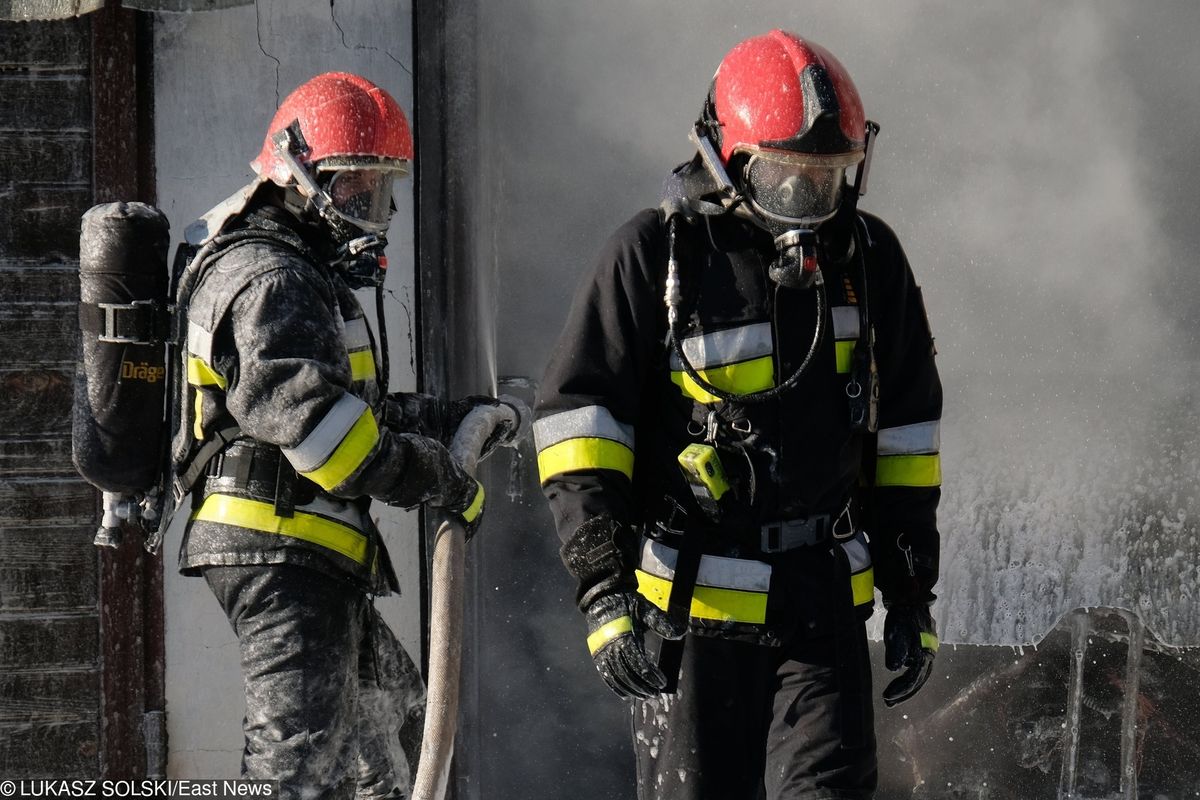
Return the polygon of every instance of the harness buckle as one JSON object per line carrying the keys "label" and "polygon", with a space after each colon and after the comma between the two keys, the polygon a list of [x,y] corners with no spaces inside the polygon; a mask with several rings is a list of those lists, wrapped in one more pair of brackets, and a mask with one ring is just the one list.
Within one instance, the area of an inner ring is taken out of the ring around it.
{"label": "harness buckle", "polygon": [[830,515],[820,514],[808,518],[775,522],[766,524],[761,527],[760,540],[760,548],[763,553],[770,554],[786,552],[800,547],[820,545],[828,539],[831,532]]}
{"label": "harness buckle", "polygon": [[102,314],[102,323],[101,330],[97,338],[99,342],[118,344],[153,345],[165,340],[169,322],[161,317],[161,304],[153,300],[134,300],[129,303],[99,303],[95,304]]}

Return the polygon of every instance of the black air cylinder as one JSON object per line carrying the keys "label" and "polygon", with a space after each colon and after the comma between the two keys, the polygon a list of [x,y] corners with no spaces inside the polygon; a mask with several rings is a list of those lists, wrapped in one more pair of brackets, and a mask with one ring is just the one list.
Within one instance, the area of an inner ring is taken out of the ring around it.
{"label": "black air cylinder", "polygon": [[169,337],[167,252],[169,243],[169,222],[161,211],[147,204],[118,202],[94,206],[82,216],[80,244],[80,326],[82,334],[82,363],[76,367],[72,438],[74,463],[80,474],[101,491],[133,494],[154,488],[162,472],[163,440],[165,435],[164,400],[167,372],[164,341]]}

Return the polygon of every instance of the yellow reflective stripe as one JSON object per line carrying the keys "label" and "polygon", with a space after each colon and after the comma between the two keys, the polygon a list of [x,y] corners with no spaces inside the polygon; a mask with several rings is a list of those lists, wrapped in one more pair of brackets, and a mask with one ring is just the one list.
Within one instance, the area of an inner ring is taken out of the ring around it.
{"label": "yellow reflective stripe", "polygon": [[594,655],[607,644],[620,636],[633,631],[632,619],[628,616],[622,616],[602,626],[588,636],[587,641],[589,652]]}
{"label": "yellow reflective stripe", "polygon": [[273,504],[225,495],[215,494],[207,498],[192,516],[192,520],[227,524],[263,532],[288,536],[316,544],[336,552],[360,564],[366,563],[367,539],[365,535],[347,526],[312,514],[296,511],[292,517],[280,517],[275,514]]}
{"label": "yellow reflective stripe", "polygon": [[202,360],[190,355],[187,360],[187,381],[194,386],[216,386],[221,389],[226,389],[228,382],[211,367]]}
{"label": "yellow reflective stripe", "polygon": [[366,408],[327,460],[315,470],[300,473],[328,491],[340,484],[358,468],[371,452],[379,439],[379,430],[371,410]]}
{"label": "yellow reflective stripe", "polygon": [[538,453],[538,466],[540,479],[543,484],[556,476],[566,472],[590,469],[608,469],[620,472],[632,479],[634,456],[633,450],[623,444],[608,439],[583,437],[567,440],[551,446]]}
{"label": "yellow reflective stripe", "polygon": [[201,391],[195,390],[194,417],[193,434],[196,441],[203,441],[205,437],[203,430],[203,397]]}
{"label": "yellow reflective stripe", "polygon": [[839,374],[847,374],[851,371],[852,361],[856,340],[835,341],[836,371]]}
{"label": "yellow reflective stripe", "polygon": [[937,635],[932,633],[923,631],[920,635],[920,641],[922,648],[929,650],[936,653],[939,648],[939,641]]}
{"label": "yellow reflective stripe", "polygon": [[928,454],[926,455],[902,455],[878,456],[875,486],[938,487],[941,483],[940,454]]}
{"label": "yellow reflective stripe", "polygon": [[467,523],[473,522],[483,510],[485,498],[484,486],[476,480],[477,490],[471,504],[466,510],[462,512],[462,516]]}
{"label": "yellow reflective stripe", "polygon": [[[772,356],[763,356],[749,361],[697,370],[698,374],[708,383],[717,388],[728,392],[742,395],[774,387],[774,371]],[[713,395],[696,383],[694,379],[684,371],[672,371],[671,380],[680,387],[684,395],[703,403],[720,402],[720,398]]]}
{"label": "yellow reflective stripe", "polygon": [[[694,618],[755,624],[762,624],[766,622],[767,593],[701,586],[695,586],[690,609],[690,616]],[[638,582],[638,591],[661,610],[667,609],[672,582],[640,570],[635,571]]]}
{"label": "yellow reflective stripe", "polygon": [[362,381],[376,376],[376,366],[373,354],[370,350],[363,350],[348,353],[352,381]]}
{"label": "yellow reflective stripe", "polygon": [[864,605],[872,602],[874,598],[874,575],[873,568],[868,568],[865,571],[851,575],[851,583],[854,606]]}

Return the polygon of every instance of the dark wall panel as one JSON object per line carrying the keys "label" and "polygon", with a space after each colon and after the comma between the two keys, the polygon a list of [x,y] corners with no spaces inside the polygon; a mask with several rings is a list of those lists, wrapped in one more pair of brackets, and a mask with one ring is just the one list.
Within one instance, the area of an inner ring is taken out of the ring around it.
{"label": "dark wall panel", "polygon": [[90,137],[85,133],[58,133],[31,135],[18,132],[0,136],[0,185],[12,182],[77,183],[86,184],[89,180],[91,169]]}
{"label": "dark wall panel", "polygon": [[92,527],[69,526],[60,528],[40,527],[0,529],[0,611],[39,611],[95,609],[97,598],[97,567],[92,541],[94,531]]}
{"label": "dark wall panel", "polygon": [[91,123],[90,81],[84,75],[0,72],[0,130],[28,131],[35,130],[75,131],[86,132]]}
{"label": "dark wall panel", "polygon": [[[91,190],[85,186],[56,186],[17,184],[5,188],[0,185],[0,252],[5,259],[13,261],[32,261],[38,263],[60,263],[63,259],[78,259],[79,219],[91,204]],[[0,91],[6,89],[0,81]]]}
{"label": "dark wall panel", "polygon": [[70,458],[71,401],[77,345],[78,257],[79,218],[93,199],[92,19],[74,19],[41,23],[0,23],[0,773],[5,777],[95,777],[100,773],[101,711],[99,564],[92,541],[98,509],[96,491],[77,477]]}
{"label": "dark wall panel", "polygon": [[0,67],[10,70],[79,71],[86,70],[90,55],[89,28],[88,19],[76,19],[56,22],[0,23]]}

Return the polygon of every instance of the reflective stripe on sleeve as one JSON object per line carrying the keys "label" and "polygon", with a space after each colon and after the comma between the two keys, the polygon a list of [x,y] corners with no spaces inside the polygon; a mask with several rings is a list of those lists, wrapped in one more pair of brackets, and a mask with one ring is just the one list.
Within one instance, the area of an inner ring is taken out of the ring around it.
{"label": "reflective stripe on sleeve", "polygon": [[477,489],[473,500],[470,506],[462,512],[463,519],[468,523],[473,523],[483,510],[485,499],[485,492],[482,484],[476,481]]}
{"label": "reflective stripe on sleeve", "polygon": [[877,459],[875,486],[880,487],[936,487],[941,485],[940,454],[922,455],[881,455]]}
{"label": "reflective stripe on sleeve", "polygon": [[379,430],[373,414],[365,401],[346,393],[335,404],[304,441],[294,448],[282,449],[284,454],[299,474],[303,475],[327,490],[331,489],[341,483],[357,469],[371,452],[379,439]]}
{"label": "reflective stripe on sleeve", "polygon": [[192,515],[193,520],[226,524],[262,532],[293,537],[330,549],[360,564],[365,564],[367,549],[367,537],[361,532],[339,522],[320,516],[296,510],[291,517],[276,516],[273,504],[229,495],[215,494],[208,497]]}
{"label": "reflective stripe on sleeve", "polygon": [[599,405],[592,405],[549,415],[534,422],[533,429],[536,448],[540,451],[573,438],[601,438],[620,443],[633,450],[635,442],[633,426],[618,422],[608,409]]}
{"label": "reflective stripe on sleeve", "polygon": [[877,451],[880,456],[900,455],[931,454],[940,452],[940,419],[897,427],[881,428],[878,432]]}
{"label": "reflective stripe on sleeve", "polygon": [[906,425],[879,429],[878,433],[877,452],[876,486],[936,487],[941,485],[940,448],[940,419]]}
{"label": "reflective stripe on sleeve", "polygon": [[539,477],[543,484],[559,474],[578,470],[601,469],[615,470],[632,479],[634,456],[634,432],[632,426],[618,422],[608,409],[598,404],[549,415],[536,421],[533,427],[538,456]]}
{"label": "reflective stripe on sleeve", "polygon": [[921,631],[920,638],[921,647],[935,653],[939,650],[939,640],[936,634],[924,631]]}
{"label": "reflective stripe on sleeve", "polygon": [[590,653],[594,655],[611,641],[622,635],[633,632],[632,618],[626,615],[609,622],[599,628],[587,637],[587,643]]}
{"label": "reflective stripe on sleeve", "polygon": [[560,474],[581,470],[604,469],[617,471],[632,479],[634,460],[634,452],[623,444],[606,439],[594,438],[575,438],[551,446],[538,453],[538,466],[540,479],[543,484]]}

